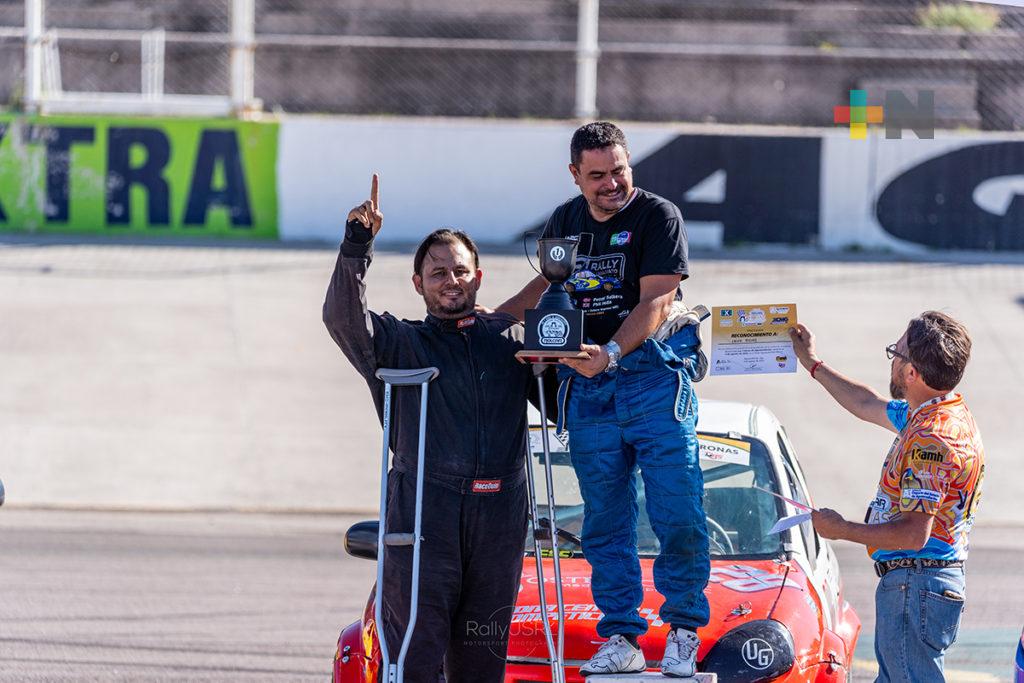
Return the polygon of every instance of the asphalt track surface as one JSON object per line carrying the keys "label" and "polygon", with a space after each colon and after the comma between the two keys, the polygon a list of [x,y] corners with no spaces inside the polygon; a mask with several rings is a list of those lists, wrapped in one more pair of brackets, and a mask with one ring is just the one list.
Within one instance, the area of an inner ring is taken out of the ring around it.
{"label": "asphalt track surface", "polygon": [[[364,384],[329,338],[321,322],[321,304],[335,258],[335,248],[151,246],[151,245],[0,241],[0,469],[9,505],[112,507],[132,509],[226,509],[372,512],[377,507],[380,430]],[[800,320],[818,334],[820,356],[835,368],[886,392],[890,365],[882,349],[901,335],[908,319],[929,307],[947,311],[965,321],[974,336],[973,358],[960,388],[980,425],[988,455],[982,521],[1021,524],[1020,424],[1017,407],[1024,403],[1024,260],[1003,263],[910,261],[856,254],[821,259],[814,251],[763,251],[694,256],[685,290],[689,304],[722,305],[796,303]],[[872,496],[891,433],[851,418],[803,371],[787,375],[708,378],[697,386],[698,397],[764,403],[782,419],[805,470],[815,502],[859,519]],[[420,319],[424,308],[410,285],[411,249],[378,252],[367,282],[371,308]],[[480,302],[496,304],[514,292],[533,274],[521,253],[484,254]]]}
{"label": "asphalt track surface", "polygon": [[[0,681],[14,683],[45,681],[327,681],[339,629],[358,618],[374,576],[375,563],[343,555],[343,530],[362,517],[343,515],[156,513],[0,510]],[[1008,680],[1024,610],[1024,592],[1019,590],[1019,568],[1024,560],[1024,540],[1013,528],[983,527],[976,529],[968,574],[968,604],[960,637],[947,659],[948,680],[962,683]],[[837,545],[849,599],[865,623],[853,680],[871,681],[874,669],[871,651],[874,575],[860,548],[846,543]]]}

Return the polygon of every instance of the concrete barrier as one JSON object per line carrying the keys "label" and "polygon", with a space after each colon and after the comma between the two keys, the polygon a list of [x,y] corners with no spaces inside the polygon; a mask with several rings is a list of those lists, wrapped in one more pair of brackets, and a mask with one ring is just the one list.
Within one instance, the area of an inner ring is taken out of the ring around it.
{"label": "concrete barrier", "polygon": [[[552,208],[577,192],[567,168],[573,122],[296,116],[267,122],[69,117],[35,118],[0,116],[0,231],[264,238],[291,241],[335,241],[348,209],[367,195],[370,173],[380,171],[388,207],[385,243],[411,242],[441,224],[468,228],[483,244],[509,244],[543,224]],[[875,249],[918,253],[938,250],[1017,251],[1024,249],[1024,134],[938,133],[935,139],[887,139],[879,129],[862,140],[851,139],[845,130],[794,129],[625,123],[636,184],[675,201],[683,211],[692,245],[708,248],[755,243],[819,246],[826,249]]]}
{"label": "concrete barrier", "polygon": [[[755,243],[813,245],[828,249],[871,249],[910,253],[940,250],[1024,251],[1024,135],[938,132],[934,139],[917,139],[907,130],[903,139],[887,139],[881,130],[869,132],[865,140],[850,139],[848,131],[625,123],[636,184],[675,201],[683,211],[692,245],[708,248]],[[334,240],[348,209],[367,194],[370,172],[379,171],[389,200],[387,241],[414,241],[435,226],[454,225],[471,230],[482,243],[511,244],[527,231],[540,229],[554,206],[577,193],[567,169],[569,142],[575,123],[542,122],[296,117],[283,120],[278,174],[281,202],[280,234],[283,240]]]}

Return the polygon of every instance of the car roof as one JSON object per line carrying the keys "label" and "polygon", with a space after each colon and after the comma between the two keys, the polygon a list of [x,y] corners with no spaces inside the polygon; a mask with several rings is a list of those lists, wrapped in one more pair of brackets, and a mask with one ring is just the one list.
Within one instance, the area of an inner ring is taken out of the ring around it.
{"label": "car roof", "polygon": [[715,400],[711,399],[701,399],[699,405],[698,431],[718,433],[736,432],[742,434],[756,436],[756,420],[753,419],[756,408],[753,404],[740,402]]}
{"label": "car roof", "polygon": [[[773,433],[780,425],[779,421],[767,407],[746,402],[730,401],[701,398],[699,406],[698,432],[709,433],[727,433],[732,432],[747,436],[762,438]],[[537,425],[539,420],[539,412],[530,404],[529,415],[531,425]]]}

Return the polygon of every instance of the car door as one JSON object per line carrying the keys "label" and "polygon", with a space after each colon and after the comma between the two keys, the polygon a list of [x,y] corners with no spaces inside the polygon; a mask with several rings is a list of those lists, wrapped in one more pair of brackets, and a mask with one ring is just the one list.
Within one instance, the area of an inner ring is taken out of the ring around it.
{"label": "car door", "polygon": [[[839,614],[839,602],[841,583],[837,557],[827,540],[821,538],[813,528],[813,524],[808,522],[800,526],[809,555],[813,555],[814,559],[811,564],[817,582],[821,587],[822,600],[829,613],[830,623],[836,624]],[[778,444],[794,489],[794,499],[802,503],[812,505],[804,475],[784,427],[780,426],[777,435]]]}

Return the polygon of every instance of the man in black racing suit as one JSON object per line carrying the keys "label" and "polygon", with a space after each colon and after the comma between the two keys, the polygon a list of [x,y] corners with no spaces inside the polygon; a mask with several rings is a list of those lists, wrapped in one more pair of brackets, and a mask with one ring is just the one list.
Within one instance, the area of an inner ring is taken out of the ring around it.
{"label": "man in black racing suit", "polygon": [[[373,375],[378,368],[438,368],[440,373],[430,386],[427,413],[419,613],[405,664],[406,682],[437,681],[442,664],[448,683],[500,683],[503,679],[510,621],[518,590],[527,522],[527,499],[524,464],[527,442],[526,402],[532,382],[531,368],[516,361],[514,354],[523,348],[523,327],[509,315],[475,313],[476,295],[481,279],[476,246],[462,231],[437,230],[425,239],[415,254],[413,284],[426,303],[427,315],[423,321],[401,320],[367,310],[364,279],[372,256],[373,239],[382,225],[378,194],[378,177],[374,174],[370,199],[349,212],[344,238],[324,304],[323,319],[334,341],[368,384],[379,416],[383,413],[383,383]],[[387,532],[413,531],[420,389],[404,388],[393,391],[394,417],[391,430],[392,468],[388,476]],[[384,632],[393,663],[397,659],[409,614],[412,546],[386,548],[384,581]]]}

